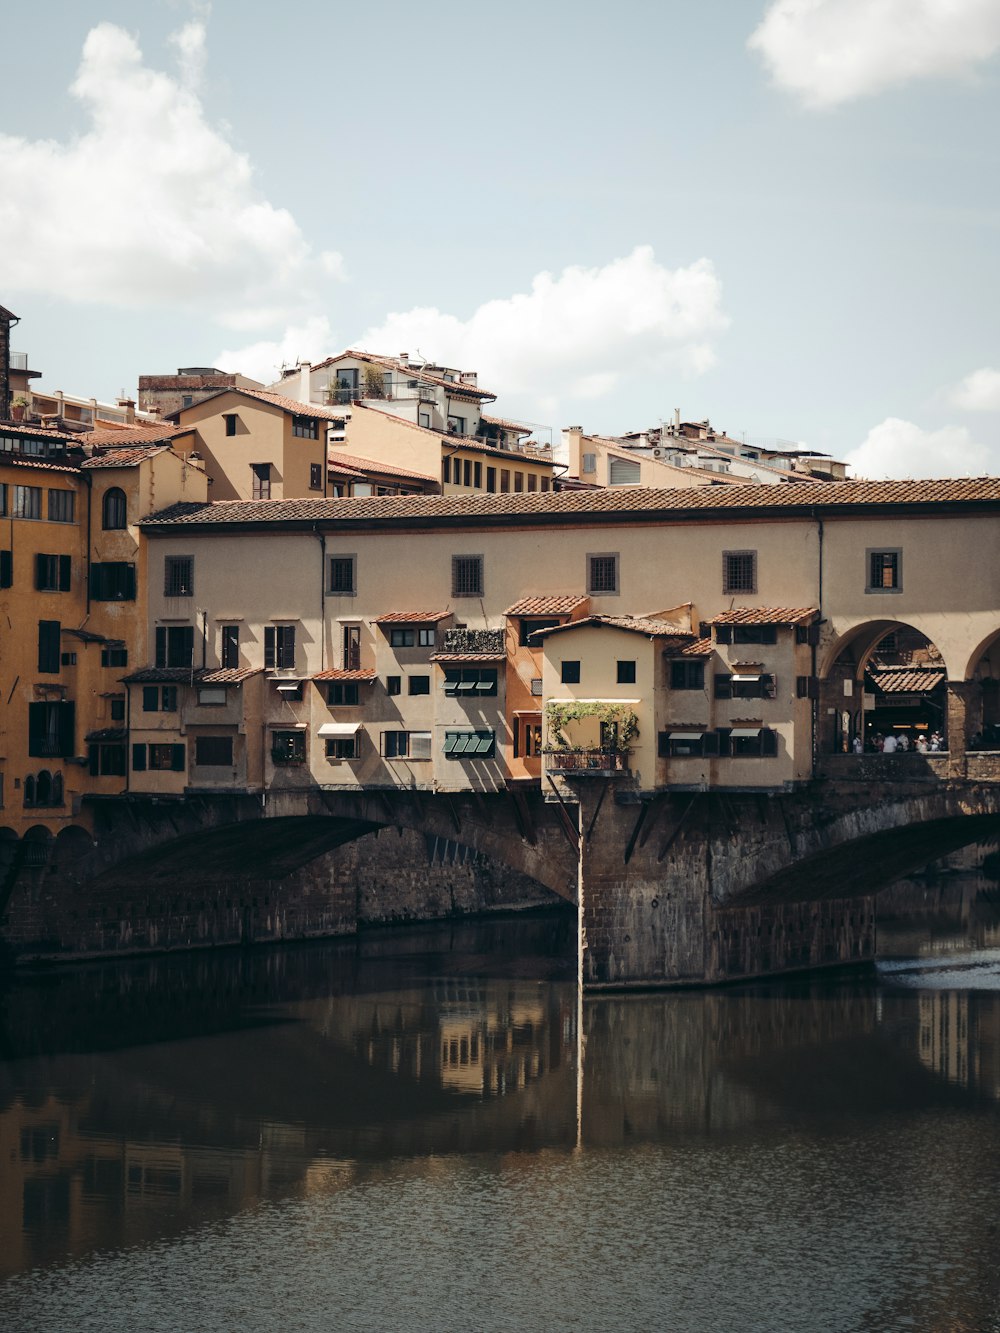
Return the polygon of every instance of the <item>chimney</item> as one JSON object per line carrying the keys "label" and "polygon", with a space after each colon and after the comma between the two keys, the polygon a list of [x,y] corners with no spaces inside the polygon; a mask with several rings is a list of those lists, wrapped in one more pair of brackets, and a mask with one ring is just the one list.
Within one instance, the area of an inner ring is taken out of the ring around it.
{"label": "chimney", "polygon": [[401,352],[398,356],[399,361],[404,364],[408,363],[409,357],[409,352]]}
{"label": "chimney", "polygon": [[116,398],[116,405],[125,409],[125,423],[131,425],[135,423],[135,401],[123,396]]}
{"label": "chimney", "polygon": [[311,364],[308,362],[299,362],[299,369],[300,378],[299,391],[299,401],[306,403],[311,403]]}

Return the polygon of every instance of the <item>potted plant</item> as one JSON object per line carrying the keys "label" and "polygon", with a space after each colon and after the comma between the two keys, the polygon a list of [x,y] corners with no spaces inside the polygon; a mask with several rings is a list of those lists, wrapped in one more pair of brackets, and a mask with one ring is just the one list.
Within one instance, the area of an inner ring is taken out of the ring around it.
{"label": "potted plant", "polygon": [[22,395],[18,395],[13,398],[11,409],[11,416],[12,420],[19,422],[23,421],[28,405],[28,399]]}

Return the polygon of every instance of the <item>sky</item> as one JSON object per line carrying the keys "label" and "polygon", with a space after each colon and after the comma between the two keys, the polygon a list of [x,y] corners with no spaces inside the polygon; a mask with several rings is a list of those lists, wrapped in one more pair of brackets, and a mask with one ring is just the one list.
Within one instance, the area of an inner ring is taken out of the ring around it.
{"label": "sky", "polygon": [[271,382],[285,365],[354,347],[431,359],[472,371],[498,396],[494,411],[553,431],[575,423],[596,434],[646,429],[675,412],[753,441],[795,441],[851,462],[856,475],[907,477],[1000,473],[1000,0],[620,0],[616,5],[515,0],[494,7],[440,0],[363,7],[294,0],[277,7],[252,0],[49,0],[44,9],[5,6],[4,45],[24,57],[7,63],[0,123],[0,302],[20,317],[13,348],[28,353],[40,387],[108,400],[136,390],[138,376],[209,364]]}

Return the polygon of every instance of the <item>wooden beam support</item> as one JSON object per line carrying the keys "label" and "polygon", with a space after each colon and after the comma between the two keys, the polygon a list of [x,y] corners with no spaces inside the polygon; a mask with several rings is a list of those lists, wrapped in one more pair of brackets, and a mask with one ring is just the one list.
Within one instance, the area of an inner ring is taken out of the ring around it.
{"label": "wooden beam support", "polygon": [[530,808],[524,796],[523,792],[513,785],[507,785],[507,793],[511,800],[519,833],[522,838],[532,846],[537,846],[537,834]]}
{"label": "wooden beam support", "polygon": [[678,836],[686,820],[688,815],[695,805],[697,795],[693,795],[673,830],[667,838],[660,848],[657,858],[657,862],[662,862],[665,858],[670,848]]}
{"label": "wooden beam support", "polygon": [[562,828],[574,853],[579,855],[579,835],[577,827],[569,815],[568,808],[550,774],[546,774],[547,779],[555,794],[558,804]]}
{"label": "wooden beam support", "polygon": [[638,845],[641,850],[646,844],[669,801],[669,796],[665,793],[661,793],[653,799],[650,811],[650,816],[644,824]]}
{"label": "wooden beam support", "polygon": [[610,784],[606,783],[602,786],[601,793],[596,806],[585,835],[585,841],[589,843],[595,827]]}
{"label": "wooden beam support", "polygon": [[641,806],[639,814],[624,853],[624,863],[627,865],[631,859],[640,833],[649,812],[651,803],[645,801]]}
{"label": "wooden beam support", "polygon": [[444,797],[446,807],[450,815],[452,823],[456,833],[461,834],[461,822],[453,799],[451,795],[446,794]]}

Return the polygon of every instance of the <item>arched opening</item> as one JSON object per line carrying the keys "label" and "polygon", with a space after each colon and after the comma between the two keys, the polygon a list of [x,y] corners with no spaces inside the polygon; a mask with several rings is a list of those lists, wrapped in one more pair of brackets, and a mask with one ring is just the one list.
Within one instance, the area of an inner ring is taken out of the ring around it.
{"label": "arched opening", "polygon": [[34,775],[29,775],[24,779],[23,790],[23,802],[26,807],[33,807],[36,803],[36,780]]}
{"label": "arched opening", "polygon": [[121,488],[111,487],[104,493],[102,512],[102,526],[104,530],[121,530],[127,527],[127,505],[125,493]]}
{"label": "arched opening", "polygon": [[49,771],[42,769],[37,776],[35,792],[35,804],[39,806],[47,806],[52,804],[52,779]]}
{"label": "arched opening", "polygon": [[940,752],[948,749],[948,701],[947,668],[940,650],[923,632],[904,622],[881,620],[855,626],[831,647],[821,682],[818,736],[820,749],[827,753],[851,753]]}
{"label": "arched opening", "polygon": [[974,648],[965,671],[965,689],[967,712],[968,749],[975,751],[1000,751],[1000,627]]}
{"label": "arched opening", "polygon": [[41,867],[47,865],[53,842],[52,833],[42,825],[37,825],[27,829],[23,836],[23,864],[27,867]]}

